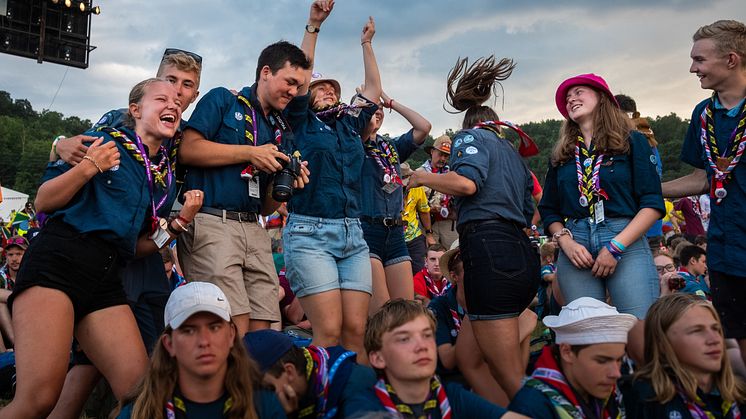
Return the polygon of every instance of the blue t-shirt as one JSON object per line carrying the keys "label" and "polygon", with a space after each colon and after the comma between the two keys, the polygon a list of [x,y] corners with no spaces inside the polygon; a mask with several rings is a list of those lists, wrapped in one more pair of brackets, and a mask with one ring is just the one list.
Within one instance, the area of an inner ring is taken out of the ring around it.
{"label": "blue t-shirt", "polygon": [[[507,410],[486,400],[479,396],[467,390],[460,384],[453,382],[443,383],[452,413],[453,419],[464,418],[501,418],[507,411]],[[353,417],[360,416],[369,412],[385,412],[386,408],[381,403],[375,393],[373,385],[364,391],[360,391],[355,398],[348,403],[347,417]],[[431,419],[441,419],[441,411],[437,408],[429,411]]]}
{"label": "blue t-shirt", "polygon": [[[458,303],[456,299],[457,286],[453,286],[447,289],[446,294],[433,298],[429,303],[428,307],[435,316],[436,320],[435,340],[437,346],[445,344],[455,345],[457,340],[463,318],[466,313]],[[442,364],[439,358],[436,370],[437,374],[447,381],[449,375],[458,374],[458,367],[451,370],[445,368]],[[453,312],[455,312],[459,322],[457,325]]]}
{"label": "blue t-shirt", "polygon": [[[401,184],[391,193],[387,193],[382,189],[384,185],[384,170],[379,164],[372,153],[366,151],[362,171],[362,211],[364,216],[378,218],[400,218],[403,207],[403,190]],[[400,163],[406,161],[419,146],[414,143],[413,130],[409,130],[408,132],[392,140],[387,140],[378,135],[374,140],[378,149],[382,149],[381,143],[387,143],[389,148],[398,156],[397,162],[394,166],[397,176],[401,174]],[[386,166],[388,162],[381,162]]]}
{"label": "blue t-shirt", "polygon": [[[220,87],[211,90],[198,102],[186,128],[195,130],[208,140],[221,144],[240,145],[248,144],[245,133],[247,127],[244,116],[246,111],[245,105],[228,89]],[[188,167],[186,178],[186,190],[200,189],[204,192],[203,206],[234,211],[261,212],[261,199],[249,197],[247,181],[240,177],[242,171],[247,167],[248,162],[217,167]],[[239,94],[247,98],[252,105],[254,112],[257,135],[255,139],[256,145],[262,145],[274,141],[274,117],[265,115],[256,97],[256,84],[251,87],[244,87]],[[262,173],[260,177],[261,194],[265,193],[269,176]]]}
{"label": "blue t-shirt", "polygon": [[[622,387],[623,399],[627,418],[651,419],[666,418],[695,419],[680,396],[676,395],[668,402],[664,404],[659,402],[655,398],[655,392],[651,384],[648,380],[639,379],[626,384]],[[698,389],[697,393],[702,401],[705,403],[705,407],[714,417],[719,418],[725,417],[722,411],[722,398],[716,387],[711,392],[707,394]],[[738,404],[739,410],[743,412],[745,405]]]}
{"label": "blue t-shirt", "polygon": [[474,182],[478,191],[473,195],[453,198],[458,214],[458,225],[473,221],[492,220],[498,218],[516,223],[524,227],[530,224],[534,209],[532,196],[533,186],[533,179],[527,166],[509,140],[498,138],[493,132],[483,129],[460,130],[453,139],[449,168]]}
{"label": "blue t-shirt", "polygon": [[685,286],[678,292],[696,295],[707,300],[711,299],[711,291],[705,280],[704,275],[697,276],[685,271],[679,271],[678,274],[685,280]]}
{"label": "blue t-shirt", "polygon": [[[743,267],[746,263],[746,226],[736,214],[746,214],[746,165],[740,162],[731,173],[731,179],[724,187],[728,194],[718,205],[713,198],[708,229],[708,264],[710,270],[743,277]],[[685,138],[680,157],[682,161],[707,172],[708,180],[712,181],[713,171],[709,166],[701,140],[701,113],[712,99],[706,99],[698,104],[693,111],[690,124]],[[715,135],[719,150],[726,150],[731,136],[739,121],[739,114],[744,105],[743,101],[730,110],[725,109],[717,100],[712,110]]]}
{"label": "blue t-shirt", "polygon": [[[609,199],[604,201],[605,218],[633,218],[641,208],[652,208],[658,211],[661,218],[666,212],[662,196],[660,180],[656,166],[657,159],[644,135],[634,130],[629,134],[630,153],[610,156],[605,156],[599,174],[601,187],[608,194]],[[575,158],[571,158],[557,166],[549,164],[544,187],[544,194],[538,206],[546,232],[549,225],[555,222],[564,223],[564,218],[580,219],[590,217],[590,207],[580,206],[579,199],[578,181]]]}
{"label": "blue t-shirt", "polygon": [[288,120],[295,135],[295,145],[304,160],[308,161],[308,168],[310,172],[310,182],[302,189],[296,190],[289,204],[289,211],[297,214],[314,217],[335,219],[346,218],[359,218],[362,214],[362,168],[365,155],[360,135],[364,130],[378,107],[372,102],[366,100],[368,106],[346,113],[338,118],[326,117],[322,122],[310,108],[310,95],[295,98],[299,104],[288,113]]}
{"label": "blue t-shirt", "polygon": [[[61,219],[81,233],[93,233],[113,244],[121,255],[131,259],[135,253],[136,242],[146,223],[146,217],[151,213],[151,197],[144,166],[136,160],[122,144],[104,132],[90,132],[86,135],[96,136],[104,138],[103,144],[114,141],[121,155],[119,167],[96,175],[62,208],[49,214],[49,219]],[[59,160],[47,165],[42,182],[52,179],[71,169],[71,165]],[[161,209],[167,212],[174,202],[176,190],[173,180]],[[159,203],[165,192],[157,183],[153,189],[155,202]],[[134,141],[135,133],[124,127],[121,131]],[[161,152],[150,159],[158,163],[161,158]]]}
{"label": "blue t-shirt", "polygon": [[[183,398],[185,410],[184,417],[188,419],[217,419],[225,417],[223,410],[228,396],[226,392],[222,397],[215,401],[208,403],[196,403]],[[255,411],[260,419],[265,419],[286,418],[286,414],[274,392],[266,390],[255,390],[253,396]],[[129,403],[123,407],[116,419],[131,419],[133,404]]]}

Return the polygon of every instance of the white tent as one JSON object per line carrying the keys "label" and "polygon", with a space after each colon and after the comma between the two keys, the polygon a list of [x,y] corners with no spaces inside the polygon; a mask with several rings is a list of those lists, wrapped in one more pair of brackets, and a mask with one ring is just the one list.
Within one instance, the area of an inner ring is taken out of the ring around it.
{"label": "white tent", "polygon": [[13,209],[18,211],[24,209],[26,202],[28,201],[29,195],[4,187],[2,187],[2,202],[0,202],[0,216],[7,222]]}

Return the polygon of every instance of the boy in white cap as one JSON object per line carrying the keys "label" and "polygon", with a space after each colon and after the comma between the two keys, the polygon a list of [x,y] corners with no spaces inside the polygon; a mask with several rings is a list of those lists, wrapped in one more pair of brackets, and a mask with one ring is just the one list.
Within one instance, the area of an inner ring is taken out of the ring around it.
{"label": "boy in white cap", "polygon": [[204,418],[251,417],[246,413],[253,409],[259,418],[282,418],[286,415],[273,392],[257,389],[258,384],[252,376],[253,363],[249,358],[237,334],[237,327],[231,320],[231,309],[227,298],[220,288],[209,282],[191,282],[174,290],[166,304],[164,317],[166,328],[154,348],[149,371],[132,396],[121,401],[116,417],[120,419],[163,417],[163,412],[167,418]]}
{"label": "boy in white cap", "polygon": [[620,365],[625,352],[628,332],[636,323],[635,315],[621,314],[613,307],[590,297],[581,297],[564,306],[558,316],[546,316],[543,322],[556,333],[555,345],[545,347],[536,364],[536,369],[509,405],[509,409],[532,417],[543,418],[609,418],[624,417],[620,404],[616,384],[620,375]]}

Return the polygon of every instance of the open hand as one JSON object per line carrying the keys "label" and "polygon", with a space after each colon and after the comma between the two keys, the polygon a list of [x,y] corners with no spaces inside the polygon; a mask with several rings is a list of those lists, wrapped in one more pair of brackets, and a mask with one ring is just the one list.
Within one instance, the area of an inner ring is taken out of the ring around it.
{"label": "open hand", "polygon": [[89,158],[96,167],[96,168],[102,172],[106,171],[120,164],[120,153],[114,141],[110,141],[102,145],[103,139],[99,137],[89,146],[85,154],[85,156]]}

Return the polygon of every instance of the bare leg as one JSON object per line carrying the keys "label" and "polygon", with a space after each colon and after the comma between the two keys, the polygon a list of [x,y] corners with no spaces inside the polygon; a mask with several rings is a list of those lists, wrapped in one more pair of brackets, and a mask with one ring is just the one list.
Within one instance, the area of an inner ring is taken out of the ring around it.
{"label": "bare leg", "polygon": [[390,297],[393,299],[398,298],[402,298],[408,300],[414,300],[413,280],[413,276],[411,272],[411,262],[406,261],[385,267],[385,271],[386,283]]}
{"label": "bare leg", "polygon": [[391,299],[389,292],[389,288],[387,285],[387,272],[385,271],[381,261],[375,258],[370,258],[372,275],[372,285],[373,293],[370,299],[369,310],[369,314],[371,315],[378,311],[382,305]]}
{"label": "bare leg", "polygon": [[635,326],[630,331],[628,335],[627,354],[638,365],[642,365],[644,362],[644,320],[638,320]]}
{"label": "bare leg", "polygon": [[325,347],[338,345],[340,340],[342,325],[342,301],[341,294],[339,289],[334,289],[316,294],[300,297],[299,300],[304,311],[313,328],[313,338],[312,343],[317,346]]}
{"label": "bare leg", "polygon": [[518,318],[519,335],[521,352],[522,370],[525,371],[528,364],[530,353],[530,338],[533,331],[536,327],[538,318],[535,312],[529,309],[525,309]]}
{"label": "bare leg", "polygon": [[49,415],[48,419],[77,419],[80,417],[86,402],[93,390],[100,380],[101,375],[93,365],[77,365],[68,371],[63,387],[62,392],[54,409]]}
{"label": "bare leg", "polygon": [[368,361],[363,344],[363,339],[367,318],[370,295],[361,291],[341,290],[342,308],[342,324],[341,343],[344,347],[357,353],[357,362],[361,364],[367,365]]}
{"label": "bare leg", "polygon": [[250,329],[250,314],[242,314],[238,315],[232,316],[232,320],[236,325],[238,334],[243,337]]}
{"label": "bare leg", "polygon": [[483,354],[493,376],[511,400],[520,388],[524,370],[521,366],[521,357],[519,340],[518,317],[508,319],[471,321],[477,343]]}
{"label": "bare leg", "polygon": [[93,312],[84,317],[78,324],[76,328],[76,335],[81,347],[92,362],[110,384],[115,397],[119,400],[133,389],[146,372],[148,360],[146,351],[134,317],[128,305],[118,305]]}
{"label": "bare leg", "polygon": [[72,303],[64,293],[58,290],[36,286],[26,290],[15,299],[13,307],[13,325],[16,332],[16,363],[17,381],[15,397],[12,402],[0,411],[0,418],[45,418],[53,409],[61,392],[67,370],[72,339],[74,318]]}
{"label": "bare leg", "polygon": [[[6,303],[0,303],[0,330],[2,331],[2,335],[6,337],[13,347],[15,343],[15,336],[13,330],[11,316]],[[0,341],[0,345],[2,345],[5,351],[4,345],[1,338]]]}
{"label": "bare leg", "polygon": [[490,373],[481,351],[478,346],[473,333],[472,323],[466,317],[463,322],[457,339],[456,348],[456,355],[458,367],[475,393],[491,402],[505,407],[509,402],[507,395],[502,389],[495,379]]}

